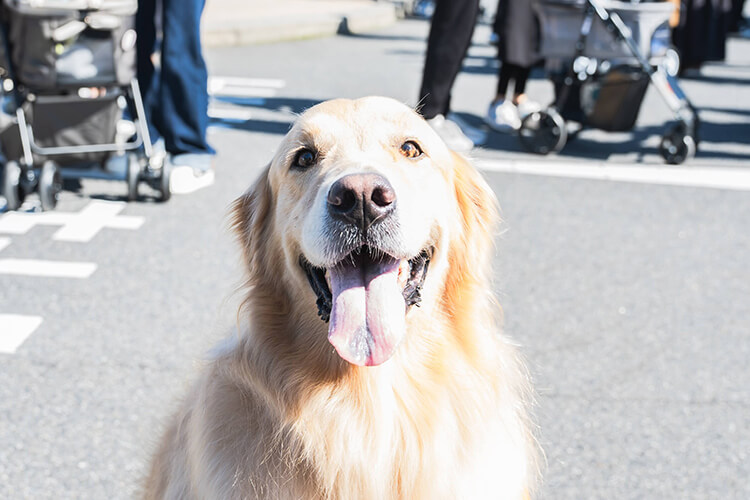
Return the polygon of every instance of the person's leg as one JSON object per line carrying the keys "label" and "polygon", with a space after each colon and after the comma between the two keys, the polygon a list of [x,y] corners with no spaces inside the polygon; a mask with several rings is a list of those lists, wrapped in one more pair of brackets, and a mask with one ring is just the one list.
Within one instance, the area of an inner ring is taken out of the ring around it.
{"label": "person's leg", "polygon": [[736,33],[740,31],[741,27],[741,22],[743,19],[743,12],[745,0],[732,0],[731,11],[730,17],[728,22],[729,26],[728,32],[732,33]]}
{"label": "person's leg", "polygon": [[167,151],[173,155],[188,154],[214,154],[213,149],[207,144],[206,133],[208,122],[208,114],[207,69],[202,55],[200,37],[200,20],[205,0],[163,0],[163,37],[161,57],[161,73],[160,77],[161,91],[160,108],[156,125],[161,129]]}
{"label": "person's leg", "polygon": [[507,92],[511,79],[514,83],[514,95],[516,95],[519,88],[519,78],[521,87],[525,86],[525,80],[528,75],[528,71],[524,68],[515,64],[506,62],[502,64],[498,77],[497,93],[494,100],[490,104],[488,112],[485,120],[488,125],[496,130],[501,131],[517,130],[521,124],[519,111],[516,105],[517,103],[516,99],[506,99]]}
{"label": "person's leg", "polygon": [[525,92],[527,82],[531,69],[530,67],[521,66],[517,66],[513,77],[514,79],[514,93],[513,103],[515,104],[518,111],[519,118],[522,120],[528,115],[540,110],[541,108],[539,104],[529,99]]}
{"label": "person's leg", "polygon": [[513,79],[514,77],[514,101],[517,105],[521,101],[526,100],[525,90],[528,77],[530,73],[531,68],[527,67],[520,66],[516,66],[514,72]]}
{"label": "person's leg", "polygon": [[146,115],[152,142],[159,138],[159,134],[154,125],[154,117],[157,112],[157,108],[159,97],[159,80],[154,77],[156,73],[152,59],[155,50],[156,40],[156,28],[155,24],[156,0],[139,0],[136,16],[136,23],[137,77]]}
{"label": "person's leg", "polygon": [[509,63],[508,64],[502,63],[498,75],[497,90],[496,95],[494,101],[496,102],[505,99],[507,92],[508,87],[513,73],[513,65]]}
{"label": "person's leg", "polygon": [[479,0],[437,0],[431,25],[420,93],[421,114],[429,119],[441,114],[446,115],[450,108],[451,89],[470,45],[479,10]]}

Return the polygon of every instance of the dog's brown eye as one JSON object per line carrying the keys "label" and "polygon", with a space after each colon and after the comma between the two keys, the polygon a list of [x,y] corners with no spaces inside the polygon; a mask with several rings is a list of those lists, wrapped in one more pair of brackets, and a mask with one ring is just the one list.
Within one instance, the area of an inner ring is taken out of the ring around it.
{"label": "dog's brown eye", "polygon": [[302,149],[296,153],[292,166],[295,167],[304,169],[308,168],[312,166],[316,163],[317,159],[317,154],[313,151],[309,149]]}
{"label": "dog's brown eye", "polygon": [[423,151],[417,143],[413,141],[408,141],[401,145],[400,151],[405,157],[410,158],[416,158],[422,155]]}

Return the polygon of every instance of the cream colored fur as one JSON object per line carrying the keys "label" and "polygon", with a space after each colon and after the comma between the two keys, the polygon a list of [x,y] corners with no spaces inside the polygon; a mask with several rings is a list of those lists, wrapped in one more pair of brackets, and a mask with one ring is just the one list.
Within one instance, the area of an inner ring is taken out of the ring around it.
{"label": "cream colored fur", "polygon": [[[515,351],[497,331],[496,310],[489,284],[493,226],[497,220],[496,201],[484,181],[468,161],[449,151],[419,116],[404,106],[386,98],[329,101],[307,111],[287,135],[274,158],[252,188],[234,204],[233,220],[248,271],[247,298],[240,313],[243,332],[211,361],[173,419],[154,458],[143,496],[148,499],[411,499],[527,499],[537,478],[537,449],[528,415],[530,393],[526,373]],[[341,360],[326,339],[327,325],[316,316],[315,297],[297,263],[303,248],[321,244],[303,240],[316,232],[320,194],[338,176],[352,170],[375,170],[389,178],[398,192],[400,213],[413,241],[405,246],[432,244],[436,250],[426,279],[421,306],[408,311],[406,338],[393,357],[378,367],[358,367]],[[288,167],[295,148],[311,143],[325,153],[316,169],[301,174]],[[426,155],[417,162],[406,162],[396,149],[406,139],[418,141]]]}

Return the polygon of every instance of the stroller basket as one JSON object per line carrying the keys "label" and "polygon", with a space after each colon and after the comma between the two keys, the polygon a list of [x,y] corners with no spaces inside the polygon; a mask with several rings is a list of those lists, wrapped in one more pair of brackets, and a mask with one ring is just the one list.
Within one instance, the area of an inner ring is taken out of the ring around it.
{"label": "stroller basket", "polygon": [[608,131],[624,131],[631,130],[634,126],[645,94],[649,84],[649,76],[634,67],[624,66],[613,69],[597,80],[587,83],[582,86],[580,99],[583,110],[586,115],[586,123],[590,126]]}
{"label": "stroller basket", "polygon": [[[25,102],[23,108],[27,122],[33,126],[33,139],[36,145],[45,148],[61,148],[107,144],[114,143],[116,124],[122,112],[117,103],[119,93],[112,93],[106,96],[95,99],[87,99],[71,96],[40,95],[32,102]],[[82,153],[55,155],[54,159],[61,166],[99,163],[105,161],[110,153],[90,151]],[[21,139],[16,125],[0,133],[0,140],[3,144],[4,153],[11,158],[19,158],[23,155]],[[43,155],[34,154],[34,164],[41,164],[45,160]]]}
{"label": "stroller basket", "polygon": [[[540,55],[547,59],[567,59],[575,55],[586,6],[586,2],[581,0],[536,0],[534,5],[541,24],[542,39],[540,47]],[[643,55],[649,56],[652,38],[655,30],[669,19],[674,10],[674,5],[669,2],[632,3],[615,0],[600,0],[599,4],[610,13],[617,13],[630,31],[631,36]],[[635,59],[626,44],[609,31],[605,25],[595,18],[583,52],[586,57],[601,59],[617,59],[623,62]]]}
{"label": "stroller basket", "polygon": [[134,15],[137,8],[137,0],[5,0],[2,16],[8,29],[10,56],[17,82],[35,92],[56,91],[88,86],[128,85],[135,75],[135,46]]}

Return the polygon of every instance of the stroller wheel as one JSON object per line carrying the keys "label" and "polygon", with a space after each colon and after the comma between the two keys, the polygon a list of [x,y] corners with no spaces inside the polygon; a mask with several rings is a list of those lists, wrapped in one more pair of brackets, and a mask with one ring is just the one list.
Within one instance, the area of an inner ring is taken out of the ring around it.
{"label": "stroller wheel", "polygon": [[692,136],[686,133],[684,124],[678,124],[671,128],[662,138],[659,149],[660,153],[667,163],[675,165],[680,164],[694,157],[696,153],[696,143]]}
{"label": "stroller wheel", "polygon": [[21,183],[22,170],[18,163],[14,161],[10,161],[5,164],[3,175],[3,186],[2,193],[6,200],[7,210],[16,210],[22,206],[26,193],[24,188]]}
{"label": "stroller wheel", "polygon": [[563,148],[566,143],[567,137],[567,132],[564,119],[561,116],[558,111],[553,108],[548,108],[547,110],[535,112],[525,117],[519,130],[519,136],[522,146],[528,151],[537,154],[545,155],[552,152],[557,153]]}
{"label": "stroller wheel", "polygon": [[663,60],[661,64],[664,69],[669,76],[675,77],[679,74],[680,68],[680,57],[679,53],[676,48],[670,47],[664,52]]}
{"label": "stroller wheel", "polygon": [[55,208],[59,199],[59,195],[62,190],[62,176],[59,168],[55,162],[49,160],[44,162],[40,174],[38,187],[42,210],[47,211]]}
{"label": "stroller wheel", "polygon": [[161,201],[164,202],[168,201],[171,197],[170,181],[171,177],[171,165],[169,161],[164,161],[161,170],[161,174],[159,180],[159,189],[161,196]]}
{"label": "stroller wheel", "polygon": [[138,157],[136,153],[128,153],[127,160],[127,189],[128,187],[127,198],[128,201],[136,201],[138,198],[138,192],[141,170],[141,166]]}

